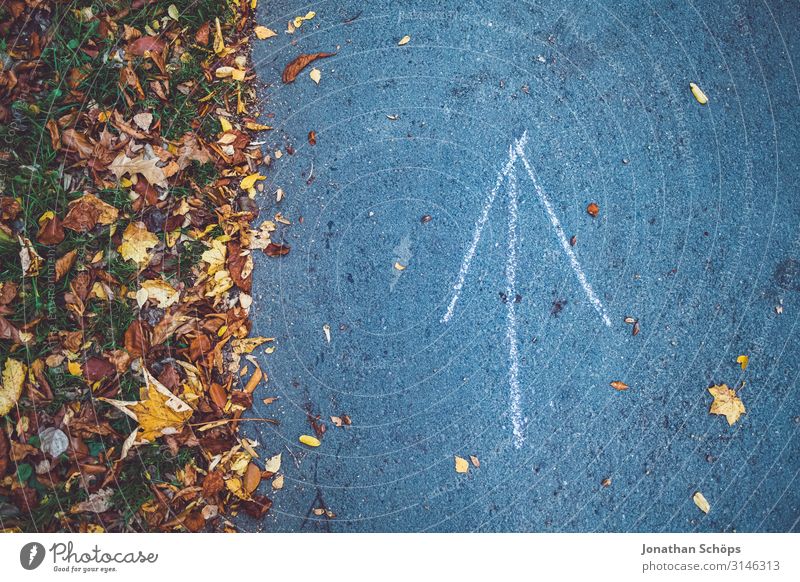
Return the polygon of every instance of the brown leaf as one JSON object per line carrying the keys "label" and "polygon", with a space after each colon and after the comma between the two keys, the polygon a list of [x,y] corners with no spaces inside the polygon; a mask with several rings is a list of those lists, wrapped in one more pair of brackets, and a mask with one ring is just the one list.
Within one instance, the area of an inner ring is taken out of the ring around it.
{"label": "brown leaf", "polygon": [[87,379],[91,384],[105,378],[111,377],[115,375],[116,371],[115,367],[105,359],[97,357],[91,357],[86,360],[84,367],[84,372]]}
{"label": "brown leaf", "polygon": [[587,207],[586,210],[589,215],[593,217],[593,218],[598,216],[599,212],[599,207],[595,202],[591,202]]}
{"label": "brown leaf", "polygon": [[40,225],[37,235],[37,241],[42,244],[47,245],[55,245],[61,243],[65,237],[64,229],[60,220],[55,215],[44,220]]}
{"label": "brown leaf", "polygon": [[269,243],[265,249],[264,248],[264,253],[268,256],[273,257],[277,257],[285,255],[290,252],[290,248],[288,245],[273,243]]}
{"label": "brown leaf", "polygon": [[209,22],[204,22],[200,27],[195,34],[195,40],[199,45],[206,46],[208,45],[210,38],[210,26]]}
{"label": "brown leaf", "polygon": [[337,53],[315,53],[311,54],[301,54],[285,66],[282,76],[282,80],[284,84],[292,83],[300,72],[309,64],[319,59],[331,57]]}
{"label": "brown leaf", "polygon": [[251,462],[248,466],[243,479],[243,485],[248,494],[254,493],[261,481],[261,471],[258,466]]}
{"label": "brown leaf", "polygon": [[610,382],[611,387],[618,391],[622,391],[626,390],[630,387],[629,386],[623,382],[619,381],[614,381]]}
{"label": "brown leaf", "polygon": [[258,519],[263,518],[272,506],[272,501],[264,495],[253,495],[252,500],[243,502],[244,510],[252,517]]}
{"label": "brown leaf", "polygon": [[144,36],[129,43],[127,47],[127,52],[136,56],[144,56],[145,52],[149,51],[150,52],[160,53],[165,48],[166,43],[162,38],[150,36]]}
{"label": "brown leaf", "polygon": [[55,269],[55,278],[56,282],[61,280],[71,269],[74,264],[77,257],[77,249],[73,249],[61,257],[56,260]]}
{"label": "brown leaf", "polygon": [[62,131],[62,143],[68,151],[78,153],[80,157],[85,159],[92,156],[94,148],[92,144],[86,136],[72,128]]}
{"label": "brown leaf", "polygon": [[208,473],[203,480],[202,489],[203,497],[207,499],[211,498],[218,494],[224,487],[223,473],[217,469]]}
{"label": "brown leaf", "polygon": [[147,337],[149,335],[146,330],[145,323],[137,319],[131,323],[124,335],[124,342],[125,348],[132,358],[140,357],[149,351],[150,347]]}
{"label": "brown leaf", "polygon": [[18,292],[18,284],[13,281],[6,281],[0,284],[0,305],[7,305],[11,303],[17,296]]}

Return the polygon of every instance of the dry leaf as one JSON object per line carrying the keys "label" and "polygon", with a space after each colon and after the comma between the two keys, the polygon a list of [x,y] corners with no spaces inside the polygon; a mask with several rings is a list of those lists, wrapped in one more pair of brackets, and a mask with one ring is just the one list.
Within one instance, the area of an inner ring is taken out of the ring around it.
{"label": "dry leaf", "polygon": [[712,386],[708,390],[714,398],[709,411],[710,414],[722,415],[726,417],[728,424],[732,426],[746,410],[744,404],[733,389],[730,389],[726,384]]}
{"label": "dry leaf", "polygon": [[142,156],[132,160],[122,151],[107,168],[119,179],[126,174],[132,176],[136,174],[140,174],[151,184],[162,185],[166,186],[166,179],[178,172],[180,168],[175,162],[171,162],[164,167],[160,167],[161,160],[156,157],[150,159],[146,159]]}
{"label": "dry leaf", "polygon": [[278,475],[273,479],[272,484],[272,486],[274,490],[279,490],[283,488],[284,484],[284,476],[282,475]]}
{"label": "dry leaf", "polygon": [[25,379],[27,369],[26,365],[19,361],[9,357],[6,361],[2,374],[2,385],[0,388],[0,417],[8,413],[14,406],[21,395]]}
{"label": "dry leaf", "polygon": [[480,462],[476,455],[470,455],[470,460],[474,467],[479,468],[480,466]]}
{"label": "dry leaf", "polygon": [[706,499],[701,492],[697,491],[693,496],[693,500],[696,506],[704,513],[709,513],[710,509],[710,504]]}
{"label": "dry leaf", "polygon": [[128,225],[123,233],[122,242],[118,249],[124,260],[132,260],[138,264],[140,268],[146,267],[151,258],[151,249],[155,247],[159,242],[158,236],[148,231],[143,222],[136,222]]}
{"label": "dry leaf", "polygon": [[610,382],[611,387],[618,391],[622,391],[626,390],[630,387],[629,386],[623,382],[619,381],[614,381]]}
{"label": "dry leaf", "polygon": [[18,235],[18,240],[21,247],[19,254],[23,273],[24,276],[31,277],[37,277],[43,263],[42,257],[37,253],[29,239]]}
{"label": "dry leaf", "polygon": [[276,36],[277,34],[276,32],[264,26],[259,26],[255,27],[254,31],[258,39],[262,40],[270,38]]}
{"label": "dry leaf", "polygon": [[[178,301],[179,296],[179,292],[166,282],[160,279],[148,280],[141,283],[140,291],[144,291],[145,301],[149,299],[154,300],[159,308],[166,308]],[[137,299],[140,297],[137,292]]]}
{"label": "dry leaf", "polygon": [[398,43],[398,46],[403,46],[407,44],[411,39],[412,38],[408,35],[404,35]]}
{"label": "dry leaf", "polygon": [[742,370],[746,370],[747,367],[749,363],[749,357],[746,355],[741,355],[737,357],[737,361],[740,365]]}
{"label": "dry leaf", "polygon": [[317,447],[321,445],[320,440],[312,436],[308,435],[302,435],[298,438],[300,442],[310,447]]}
{"label": "dry leaf", "polygon": [[598,216],[599,212],[599,206],[594,202],[592,202],[588,205],[586,210],[588,214],[594,218]]}
{"label": "dry leaf", "polygon": [[281,455],[280,453],[266,460],[264,470],[272,473],[276,473],[280,470],[281,464]]}
{"label": "dry leaf", "polygon": [[335,55],[337,53],[322,53],[304,54],[300,55],[286,65],[282,75],[282,80],[284,84],[292,83],[300,72],[308,65],[316,60],[330,57]]}
{"label": "dry leaf", "polygon": [[701,105],[705,105],[708,103],[708,99],[706,95],[700,88],[696,83],[690,82],[690,88],[692,93],[695,98]]}
{"label": "dry leaf", "polygon": [[318,68],[314,68],[309,72],[309,77],[317,84],[319,84],[321,80],[321,72]]}
{"label": "dry leaf", "polygon": [[469,464],[467,460],[458,456],[454,456],[455,464],[455,471],[458,473],[467,473],[469,469]]}
{"label": "dry leaf", "polygon": [[113,506],[113,501],[114,489],[109,487],[90,494],[89,499],[74,505],[70,508],[71,513],[81,513],[85,512],[102,513],[110,510]]}

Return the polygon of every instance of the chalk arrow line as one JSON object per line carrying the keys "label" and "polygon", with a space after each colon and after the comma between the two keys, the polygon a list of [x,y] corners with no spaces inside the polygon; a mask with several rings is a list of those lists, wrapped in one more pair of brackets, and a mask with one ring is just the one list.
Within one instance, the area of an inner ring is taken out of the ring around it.
{"label": "chalk arrow line", "polygon": [[447,310],[441,319],[441,323],[448,323],[453,316],[483,232],[496,198],[504,182],[507,182],[507,203],[508,225],[505,272],[506,280],[506,341],[508,345],[509,383],[511,402],[511,416],[514,444],[519,449],[524,442],[524,424],[521,405],[521,391],[519,377],[519,351],[515,302],[516,292],[516,277],[519,241],[518,230],[518,185],[515,170],[517,159],[521,161],[562,247],[568,258],[570,264],[588,299],[606,326],[611,327],[611,321],[601,301],[594,291],[585,274],[556,214],[550,199],[541,187],[525,152],[528,136],[526,130],[509,148],[508,160],[498,174],[494,185],[484,202],[473,232],[471,241],[464,256]]}

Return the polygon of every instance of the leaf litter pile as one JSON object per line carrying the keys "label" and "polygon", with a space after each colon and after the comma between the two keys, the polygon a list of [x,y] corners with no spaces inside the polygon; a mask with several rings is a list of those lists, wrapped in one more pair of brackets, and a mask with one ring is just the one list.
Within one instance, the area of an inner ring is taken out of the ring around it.
{"label": "leaf litter pile", "polygon": [[281,257],[290,247],[270,240],[287,220],[258,220],[257,196],[266,177],[257,171],[265,162],[254,134],[271,129],[259,123],[249,58],[250,44],[270,35],[254,28],[255,0],[218,2],[212,0],[75,2],[12,0],[0,4],[0,367],[0,531],[222,531],[235,529],[231,520],[239,511],[262,518],[273,504],[266,492],[281,489],[280,456],[239,434],[241,419],[265,379],[255,355],[273,350],[270,338],[249,337],[253,251]]}

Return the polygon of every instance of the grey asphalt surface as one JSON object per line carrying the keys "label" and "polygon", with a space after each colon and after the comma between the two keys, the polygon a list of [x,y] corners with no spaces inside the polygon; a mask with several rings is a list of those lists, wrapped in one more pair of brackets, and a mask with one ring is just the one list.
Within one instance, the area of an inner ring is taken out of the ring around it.
{"label": "grey asphalt surface", "polygon": [[[254,333],[276,338],[276,352],[261,359],[271,381],[258,394],[254,416],[276,417],[280,426],[252,422],[246,430],[269,453],[282,451],[285,482],[264,522],[241,521],[245,530],[274,531],[797,531],[800,527],[800,414],[798,378],[800,291],[800,160],[798,155],[800,12],[797,2],[355,2],[260,2],[258,22],[281,33],[277,38],[254,42],[254,61],[262,86],[265,148],[285,152],[267,172],[268,193],[282,187],[286,199],[261,196],[262,219],[280,212],[295,224],[275,237],[293,248],[280,259],[258,256],[254,292]],[[513,142],[527,130],[526,154],[567,236],[576,236],[575,255],[613,323],[607,328],[587,298],[538,196],[518,166],[519,214],[515,298],[507,297],[508,188],[498,191],[451,321],[441,322],[483,206]],[[515,302],[523,444],[514,443],[507,301]],[[737,386],[748,412],[733,426],[709,412],[711,384]],[[292,85],[280,83],[280,72],[299,52],[336,51],[336,56],[314,63],[323,75],[317,86],[304,71]],[[311,433],[307,414],[320,415],[328,428],[316,450],[297,443],[298,435]],[[481,459],[465,476],[454,471],[454,455]],[[316,12],[293,36],[283,33],[290,17]],[[695,81],[710,97],[707,107],[696,102],[688,88]],[[713,506],[706,516],[691,501],[699,489]],[[349,414],[353,426],[337,429],[327,418]],[[642,332],[634,337],[625,316],[638,318]],[[312,513],[323,505],[337,515],[334,519]],[[594,200],[601,210],[595,219],[584,210]],[[747,371],[735,362],[739,354],[751,356]],[[621,393],[608,385],[615,379],[630,385]],[[270,406],[260,404],[268,394],[280,397]],[[315,147],[305,139],[311,129],[318,135]]]}

